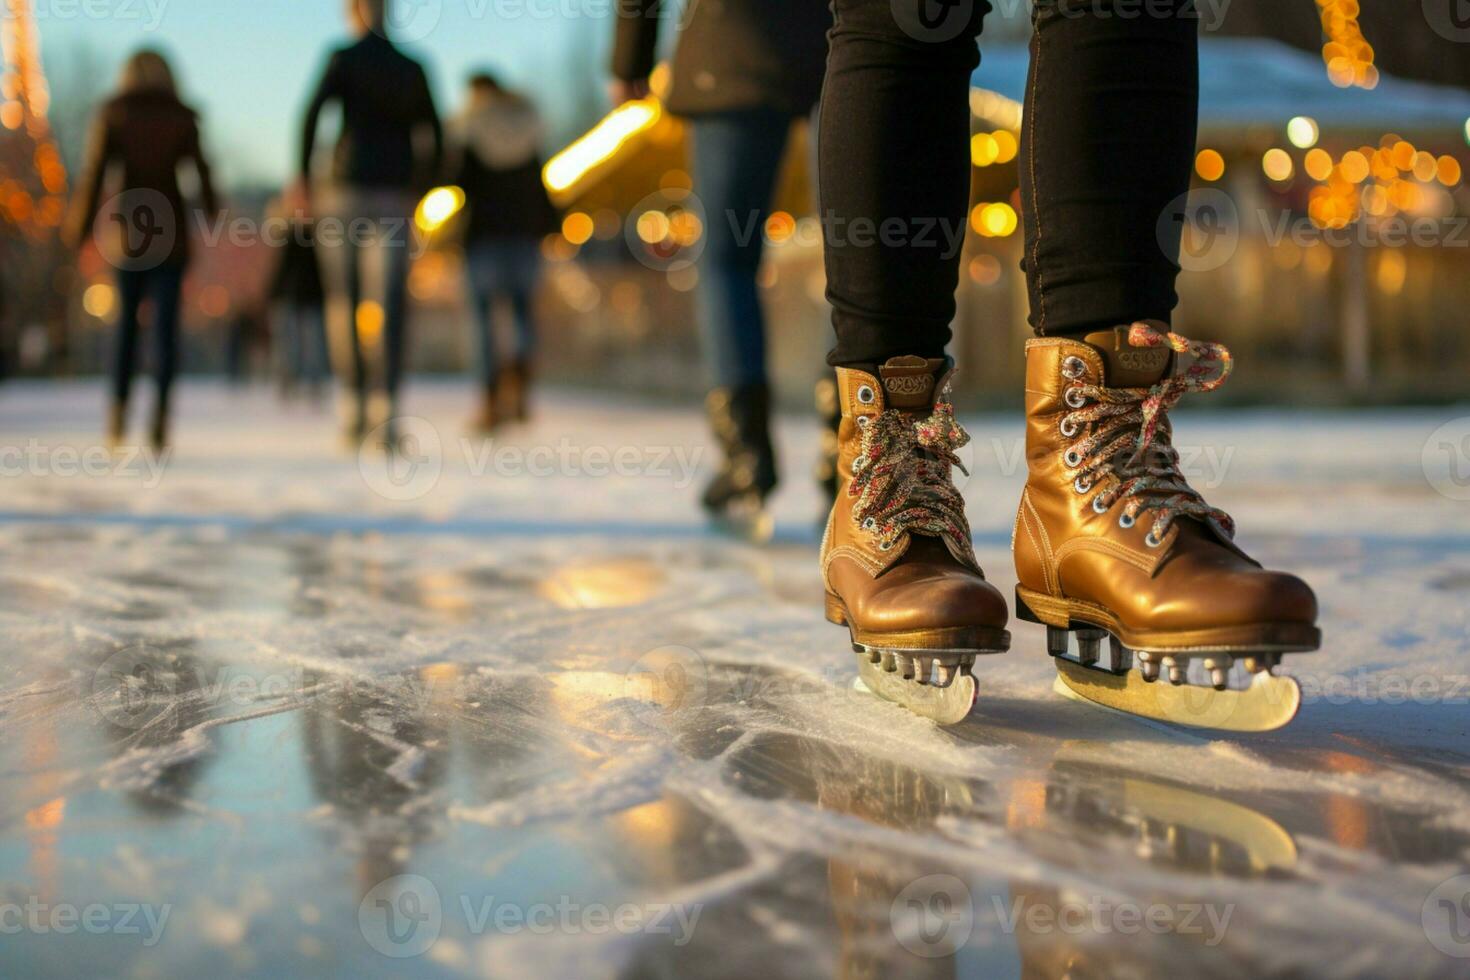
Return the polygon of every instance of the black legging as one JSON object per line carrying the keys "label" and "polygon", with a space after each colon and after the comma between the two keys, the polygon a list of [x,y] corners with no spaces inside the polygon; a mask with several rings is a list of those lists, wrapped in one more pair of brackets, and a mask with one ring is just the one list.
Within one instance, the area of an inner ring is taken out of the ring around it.
{"label": "black legging", "polygon": [[[1113,0],[1037,0],[1019,166],[1032,327],[1040,334],[1071,334],[1144,318],[1168,319],[1177,301],[1179,222],[1160,219],[1170,202],[1188,190],[1196,133],[1198,100],[1197,21],[1191,0],[1157,0],[1113,6]],[[976,41],[989,6],[986,0],[837,0],[821,117],[820,174],[828,286],[838,344],[828,357],[832,365],[874,364],[899,354],[940,355],[950,339],[960,256],[952,241],[967,218],[970,158],[969,83],[979,57]]]}

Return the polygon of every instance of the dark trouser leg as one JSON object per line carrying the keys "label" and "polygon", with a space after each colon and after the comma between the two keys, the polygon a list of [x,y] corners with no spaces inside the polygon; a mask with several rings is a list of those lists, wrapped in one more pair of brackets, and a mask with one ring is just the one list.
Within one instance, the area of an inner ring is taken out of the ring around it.
{"label": "dark trouser leg", "polygon": [[693,124],[695,190],[706,207],[707,240],[701,260],[698,299],[705,360],[710,382],[721,388],[766,384],[766,328],[757,283],[764,242],[764,227],[792,120],[789,116],[767,108],[697,118]]}
{"label": "dark trouser leg", "polygon": [[1178,267],[1180,223],[1163,217],[1170,203],[1188,191],[1195,144],[1198,105],[1197,18],[1188,0],[1167,0],[1142,7],[1095,0],[1075,5],[1037,0],[1020,158],[1025,234],[1025,260],[1033,328],[1040,334],[1076,334],[1142,319],[1168,319],[1177,301],[1174,285]]}
{"label": "dark trouser leg", "polygon": [[397,231],[392,230],[396,221],[387,222],[386,227],[379,230],[379,247],[383,263],[384,351],[385,356],[384,385],[392,411],[396,411],[397,397],[405,367],[407,332],[407,278],[409,270],[410,249],[413,245],[412,223],[410,219]]}
{"label": "dark trouser leg", "polygon": [[940,357],[949,338],[968,201],[970,170],[969,79],[978,62],[977,40],[989,3],[964,0],[948,5],[931,0],[837,0],[820,121],[820,178],[828,286],[838,344],[827,358],[832,365],[873,364],[904,353]]}
{"label": "dark trouser leg", "polygon": [[136,356],[137,339],[140,328],[140,308],[144,298],[147,273],[140,271],[118,270],[117,275],[117,284],[119,299],[119,319],[117,323],[111,383],[111,393],[114,404],[125,405],[129,399]]}
{"label": "dark trouser leg", "polygon": [[466,255],[467,296],[474,327],[482,387],[488,390],[496,384],[500,368],[496,343],[494,316],[494,301],[499,271],[496,267],[499,258],[493,245],[482,243],[469,246]]}
{"label": "dark trouser leg", "polygon": [[184,270],[182,265],[164,265],[150,273],[149,291],[154,304],[154,333],[157,398],[155,417],[167,418],[174,378],[176,373],[181,285]]}

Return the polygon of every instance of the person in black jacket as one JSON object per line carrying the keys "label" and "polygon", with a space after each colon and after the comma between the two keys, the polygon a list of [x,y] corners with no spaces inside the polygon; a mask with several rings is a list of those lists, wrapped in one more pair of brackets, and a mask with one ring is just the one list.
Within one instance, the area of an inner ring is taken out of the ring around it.
{"label": "person in black jacket", "polygon": [[[756,282],[763,246],[763,229],[793,120],[810,114],[821,92],[831,17],[826,0],[727,0],[691,5],[673,59],[668,109],[692,122],[694,187],[706,210],[705,249],[701,258],[698,298],[707,371],[714,386],[708,401],[712,423],[726,462],[704,493],[703,504],[716,517],[733,516],[759,509],[777,482],[776,467],[769,429],[770,395],[766,369],[765,324]],[[620,4],[613,64],[615,101],[645,96],[654,62],[662,0],[637,0]]]}
{"label": "person in black jacket", "polygon": [[[504,89],[493,75],[481,72],[470,79],[467,105],[449,126],[456,157],[455,182],[464,192],[468,217],[464,248],[469,299],[476,326],[482,386],[481,404],[473,424],[476,430],[486,434],[503,420],[524,421],[527,416],[527,394],[536,334],[532,299],[541,270],[540,239],[559,228],[558,216],[541,179],[542,122],[534,104],[523,95]],[[512,348],[504,364],[497,350],[493,310],[496,299],[507,300],[513,320]]]}
{"label": "person in black jacket", "polygon": [[[394,418],[406,347],[406,281],[413,244],[412,217],[416,201],[438,175],[443,152],[442,130],[423,66],[402,52],[386,36],[387,0],[348,0],[347,14],[358,40],[333,52],[306,111],[299,164],[298,201],[311,205],[318,219],[317,236],[328,295],[328,325],[333,359],[351,397],[345,404],[344,435],[348,443],[355,446],[371,428],[384,425],[385,445],[391,449],[396,444]],[[341,105],[342,122],[330,176],[319,194],[309,188],[319,114],[329,102]],[[380,282],[381,350],[377,410],[369,412],[367,340],[380,331],[362,328],[377,319],[364,317],[364,281]],[[370,261],[377,264],[376,277],[367,266]]]}
{"label": "person in black jacket", "polygon": [[325,293],[316,252],[313,222],[309,220],[288,220],[283,239],[277,250],[276,265],[267,291],[279,377],[280,393],[290,399],[304,383],[310,401],[318,402],[326,364],[324,321]]}
{"label": "person in black jacket", "polygon": [[69,242],[78,247],[91,233],[102,206],[102,195],[110,173],[120,177],[110,207],[108,232],[97,230],[97,242],[116,270],[120,308],[107,429],[108,440],[115,445],[123,440],[144,300],[151,299],[157,397],[150,432],[152,446],[158,451],[167,446],[171,395],[176,363],[182,279],[189,257],[188,216],[177,170],[186,163],[196,171],[202,204],[211,217],[218,209],[209,166],[201,147],[198,116],[178,98],[169,62],[157,51],[141,50],[125,64],[119,93],[106,102],[97,113],[83,176],[78,185],[67,233]]}

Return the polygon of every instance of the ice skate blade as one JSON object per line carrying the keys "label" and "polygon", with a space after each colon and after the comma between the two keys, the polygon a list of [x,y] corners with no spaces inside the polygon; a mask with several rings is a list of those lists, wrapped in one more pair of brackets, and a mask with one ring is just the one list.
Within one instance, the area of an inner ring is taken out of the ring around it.
{"label": "ice skate blade", "polygon": [[868,654],[858,654],[859,679],[864,689],[878,697],[899,705],[920,716],[945,726],[958,724],[968,717],[977,700],[978,690],[974,677],[970,673],[959,672],[947,687],[942,688],[931,685],[920,685],[912,680],[907,680],[898,672],[885,672],[880,664],[871,663]]}
{"label": "ice skate blade", "polygon": [[1173,685],[1162,682],[1148,683],[1135,669],[1119,675],[1088,668],[1067,659],[1057,659],[1058,682],[1070,693],[1084,700],[1133,715],[1187,727],[1236,732],[1266,732],[1282,728],[1296,716],[1301,702],[1300,688],[1294,679],[1263,672],[1253,675],[1249,688],[1220,690],[1194,685]]}

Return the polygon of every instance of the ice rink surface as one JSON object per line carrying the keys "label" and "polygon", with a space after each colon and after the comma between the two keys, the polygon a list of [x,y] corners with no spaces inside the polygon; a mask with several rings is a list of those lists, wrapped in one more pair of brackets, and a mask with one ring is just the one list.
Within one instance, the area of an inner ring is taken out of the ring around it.
{"label": "ice rink surface", "polygon": [[[424,383],[407,396],[411,458],[393,469],[340,448],[327,415],[202,383],[182,387],[174,453],[167,465],[93,452],[102,388],[80,383],[0,386],[0,976],[858,977],[1465,976],[1470,950],[1470,407],[1353,413],[1179,413],[1177,438],[1192,482],[1237,517],[1246,550],[1313,583],[1321,596],[1325,649],[1287,660],[1306,697],[1296,723],[1269,736],[1220,737],[1121,717],[1056,696],[1040,627],[1014,623],[1014,651],[979,663],[980,707],[966,724],[944,731],[850,688],[855,669],[844,633],[822,620],[812,420],[783,417],[776,540],[759,548],[709,533],[694,502],[709,454],[697,412],[561,392],[543,393],[535,422],[485,443],[464,434],[468,389]],[[980,559],[1003,592],[1014,586],[1008,539],[1024,471],[1017,416],[971,418],[973,474],[965,486]]]}

